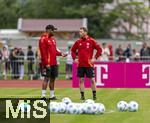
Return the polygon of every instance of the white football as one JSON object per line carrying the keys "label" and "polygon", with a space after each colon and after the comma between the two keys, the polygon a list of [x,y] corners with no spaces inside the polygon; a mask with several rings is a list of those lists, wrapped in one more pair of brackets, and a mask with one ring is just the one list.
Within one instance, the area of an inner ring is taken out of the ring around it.
{"label": "white football", "polygon": [[71,99],[67,97],[66,97],[62,99],[62,102],[66,104],[67,105],[70,103],[72,103]]}
{"label": "white football", "polygon": [[76,105],[77,104],[71,103],[70,102],[67,106],[66,111],[66,113],[73,114],[77,114],[78,112]]}
{"label": "white football", "polygon": [[58,113],[59,111],[59,104],[56,102],[50,102],[49,104],[49,108],[51,113]]}
{"label": "white football", "polygon": [[95,103],[94,100],[90,99],[87,99],[87,101],[86,99],[84,103],[93,104]]}
{"label": "white football", "polygon": [[100,103],[99,102],[98,110],[97,114],[104,114],[105,112],[105,108],[104,104]]}
{"label": "white football", "polygon": [[83,108],[83,104],[81,103],[76,103],[75,105],[77,109],[77,114],[82,114],[84,112]]}
{"label": "white football", "polygon": [[94,114],[99,114],[100,112],[99,113],[99,108],[100,104],[99,103],[95,103],[94,105],[93,103],[93,110]]}
{"label": "white football", "polygon": [[130,112],[134,112],[138,111],[139,106],[137,102],[135,101],[131,101],[128,103],[129,107],[128,105],[128,109]]}
{"label": "white football", "polygon": [[93,114],[94,113],[93,106],[94,104],[89,103],[85,103],[84,107],[85,105],[85,113],[89,114]]}
{"label": "white football", "polygon": [[117,109],[120,111],[127,111],[128,109],[128,103],[125,101],[119,101],[117,104]]}
{"label": "white football", "polygon": [[59,104],[59,113],[65,113],[66,109],[66,104],[61,102]]}
{"label": "white football", "polygon": [[82,109],[83,113],[87,113],[87,111],[86,104],[88,103],[82,103]]}

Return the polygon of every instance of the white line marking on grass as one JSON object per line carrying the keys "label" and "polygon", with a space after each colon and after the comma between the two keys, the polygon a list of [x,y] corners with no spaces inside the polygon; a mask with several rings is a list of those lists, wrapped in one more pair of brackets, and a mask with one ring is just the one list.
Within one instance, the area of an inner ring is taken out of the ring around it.
{"label": "white line marking on grass", "polygon": [[104,113],[107,114],[114,113],[115,111],[116,110],[111,110]]}

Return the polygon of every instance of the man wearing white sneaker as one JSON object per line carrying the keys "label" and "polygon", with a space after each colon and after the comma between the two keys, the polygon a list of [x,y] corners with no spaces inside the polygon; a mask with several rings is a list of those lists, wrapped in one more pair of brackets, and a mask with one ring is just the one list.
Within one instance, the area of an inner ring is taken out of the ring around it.
{"label": "man wearing white sneaker", "polygon": [[45,100],[46,100],[46,91],[48,83],[49,81],[50,95],[50,100],[57,100],[57,98],[55,96],[54,92],[55,80],[58,75],[58,71],[57,60],[56,61],[57,56],[63,56],[63,55],[56,47],[56,42],[54,36],[54,31],[58,29],[56,28],[52,25],[47,25],[45,29],[46,29],[46,32],[42,35],[40,40],[39,41],[39,46],[41,58],[42,74],[44,76],[44,80],[42,86],[42,99]]}

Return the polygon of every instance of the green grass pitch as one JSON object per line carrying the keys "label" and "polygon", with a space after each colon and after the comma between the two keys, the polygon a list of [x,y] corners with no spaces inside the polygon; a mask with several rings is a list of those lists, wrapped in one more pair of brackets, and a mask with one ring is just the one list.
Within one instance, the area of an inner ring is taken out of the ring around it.
{"label": "green grass pitch", "polygon": [[[104,104],[106,108],[106,113],[102,115],[90,115],[84,114],[80,115],[62,114],[51,114],[50,117],[50,123],[149,123],[150,121],[150,89],[97,89],[97,96],[98,98],[96,102],[99,102]],[[27,98],[32,97],[36,97],[36,98],[41,96],[41,90],[39,89],[22,89],[24,88],[18,89],[19,88],[13,89],[9,88],[7,89],[0,89],[0,98],[5,98],[20,97]],[[56,89],[56,95],[59,99],[58,102],[60,102],[63,97],[67,97],[71,98],[73,102],[83,102],[78,98],[80,98],[79,91],[79,89],[72,89],[68,88],[70,89]],[[134,100],[138,102],[139,106],[139,111],[137,112],[121,112],[117,111],[116,106],[117,102],[121,100],[124,100],[128,102],[132,100]],[[89,89],[85,89],[85,93],[86,99],[88,99],[92,98],[91,90]],[[47,97],[49,97],[49,91],[47,91]]]}

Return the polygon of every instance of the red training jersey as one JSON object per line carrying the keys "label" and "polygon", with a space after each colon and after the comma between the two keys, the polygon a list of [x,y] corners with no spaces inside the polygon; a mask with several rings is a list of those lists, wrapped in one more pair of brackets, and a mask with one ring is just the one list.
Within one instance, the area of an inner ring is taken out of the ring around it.
{"label": "red training jersey", "polygon": [[92,64],[91,60],[93,57],[94,49],[98,50],[97,51],[94,57],[97,59],[101,54],[102,50],[98,44],[94,39],[87,35],[85,37],[78,39],[72,47],[71,50],[72,54],[72,58],[75,60],[77,57],[78,55],[78,63],[79,61],[78,67],[93,67],[93,62]]}
{"label": "red training jersey", "polygon": [[48,65],[52,66],[53,65],[57,65],[57,61],[56,57],[59,56],[61,56],[62,55],[60,51],[60,49],[59,51],[56,47],[56,42],[54,37],[49,35],[46,33],[44,33],[41,37],[39,41],[39,46],[41,57],[41,62],[43,67],[44,65],[44,67]]}

